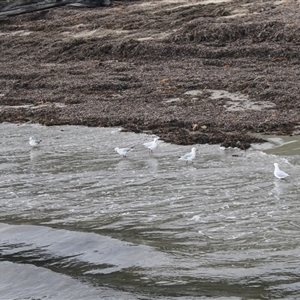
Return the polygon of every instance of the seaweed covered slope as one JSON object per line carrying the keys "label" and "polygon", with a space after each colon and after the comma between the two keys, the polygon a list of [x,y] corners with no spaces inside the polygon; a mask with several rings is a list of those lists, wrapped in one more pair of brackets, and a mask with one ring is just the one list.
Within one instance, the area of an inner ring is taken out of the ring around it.
{"label": "seaweed covered slope", "polygon": [[78,7],[88,7],[107,6],[112,4],[112,0],[39,0],[9,0],[3,1],[5,0],[0,1],[0,18],[3,18],[16,15],[37,11],[66,5]]}
{"label": "seaweed covered slope", "polygon": [[122,126],[127,130],[138,132],[145,131],[159,134],[163,140],[180,144],[207,143],[222,143],[226,146],[235,146],[245,149],[253,142],[261,141],[248,133],[297,134],[300,118],[299,85],[299,45],[300,41],[299,2],[292,0],[281,1],[239,0],[192,0],[141,0],[137,1],[114,1],[111,7],[85,8],[77,9],[65,6],[7,18],[0,20],[1,35],[0,80],[0,121],[21,122],[32,121],[47,125],[64,124],[78,124],[90,126]]}

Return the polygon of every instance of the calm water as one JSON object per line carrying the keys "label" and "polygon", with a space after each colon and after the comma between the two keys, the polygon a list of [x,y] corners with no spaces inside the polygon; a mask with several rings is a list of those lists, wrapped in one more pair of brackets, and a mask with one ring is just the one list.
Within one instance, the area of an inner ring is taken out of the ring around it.
{"label": "calm water", "polygon": [[[50,127],[28,124],[22,125],[0,124],[0,283],[1,299],[231,299],[300,299],[300,210],[299,205],[300,137],[267,137],[269,142],[246,151],[235,149],[223,150],[217,145],[196,145],[198,151],[194,164],[178,161],[179,156],[190,151],[191,147],[173,145],[162,142],[151,156],[141,144],[152,140],[152,136],[121,132],[116,128],[93,128],[70,126]],[[277,180],[273,174],[273,162],[278,162],[281,169],[292,175],[286,180]],[[125,158],[120,157],[113,149],[117,147],[135,146],[134,151]],[[43,140],[41,147],[31,150],[27,140],[32,135]]]}

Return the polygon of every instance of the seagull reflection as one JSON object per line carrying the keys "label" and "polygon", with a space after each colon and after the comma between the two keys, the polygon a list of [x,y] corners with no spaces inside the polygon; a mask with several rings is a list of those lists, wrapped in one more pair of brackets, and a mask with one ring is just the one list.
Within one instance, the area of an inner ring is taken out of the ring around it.
{"label": "seagull reflection", "polygon": [[281,197],[281,195],[286,193],[286,190],[287,186],[284,181],[282,181],[274,180],[274,187],[271,192],[276,198],[277,199],[279,200]]}
{"label": "seagull reflection", "polygon": [[32,148],[30,151],[30,160],[35,161],[33,160],[38,160],[41,154],[40,153],[39,149],[37,148]]}
{"label": "seagull reflection", "polygon": [[132,168],[131,165],[132,164],[130,160],[120,160],[116,165],[116,169],[122,171],[127,170]]}
{"label": "seagull reflection", "polygon": [[153,157],[149,157],[149,158],[145,160],[146,166],[146,168],[149,168],[150,170],[157,171],[158,167],[158,161],[157,159]]}

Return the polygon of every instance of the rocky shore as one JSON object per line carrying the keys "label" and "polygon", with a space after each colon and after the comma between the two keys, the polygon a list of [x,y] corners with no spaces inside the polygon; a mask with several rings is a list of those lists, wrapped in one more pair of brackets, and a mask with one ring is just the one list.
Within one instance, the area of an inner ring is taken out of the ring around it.
{"label": "rocky shore", "polygon": [[114,1],[112,6],[91,8],[58,7],[0,19],[1,52],[0,63],[0,122],[35,122],[50,126],[64,124],[94,126],[122,126],[125,130],[157,134],[163,140],[178,144],[215,143],[247,149],[251,143],[264,141],[251,133],[284,134],[298,134],[300,122],[300,103],[299,99],[300,79],[300,42],[300,1],[220,0],[142,0],[138,1]]}

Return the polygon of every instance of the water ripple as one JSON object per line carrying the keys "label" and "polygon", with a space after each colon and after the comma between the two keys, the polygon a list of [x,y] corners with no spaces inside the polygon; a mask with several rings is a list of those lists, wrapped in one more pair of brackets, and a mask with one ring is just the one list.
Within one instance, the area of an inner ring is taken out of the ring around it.
{"label": "water ripple", "polygon": [[[115,282],[110,274],[114,272],[128,276],[117,283],[124,287],[135,283],[136,290],[148,284],[154,288],[143,290],[154,294],[156,289],[167,298],[175,295],[186,296],[198,296],[202,287],[208,287],[207,295],[213,295],[217,287],[223,284],[226,296],[233,286],[242,291],[233,295],[240,297],[258,297],[272,294],[275,299],[295,292],[296,282],[300,270],[298,250],[300,243],[298,236],[300,209],[298,203],[299,186],[298,175],[300,169],[297,156],[284,157],[255,150],[244,152],[237,149],[220,150],[218,146],[198,145],[198,155],[192,164],[178,161],[180,155],[192,148],[161,143],[152,156],[141,145],[152,137],[121,132],[107,128],[63,127],[41,127],[32,125],[20,126],[5,124],[6,133],[2,138],[0,173],[0,213],[1,221],[12,224],[26,224],[50,226],[66,230],[64,236],[69,243],[62,243],[52,251],[51,259],[61,251],[71,254],[76,252],[70,252],[72,232],[81,232],[82,243],[75,242],[85,262],[78,264],[78,257],[66,260],[64,266],[55,262],[58,272],[69,269],[71,273],[78,267],[84,269],[81,275],[99,283],[99,275],[104,276],[107,284]],[[154,249],[146,263],[142,261],[136,270],[127,250],[122,254],[118,253],[118,263],[112,260],[109,251],[105,252],[102,263],[99,263],[99,251],[96,255],[85,246],[88,233],[109,237],[122,242]],[[12,246],[8,260],[13,261],[13,249],[24,260],[30,263],[26,255],[34,255],[39,248],[35,243],[44,239],[54,245],[56,239],[47,231],[41,234],[32,229],[37,238],[32,247],[22,238],[22,246],[12,241],[2,245],[1,252],[5,254],[7,244]],[[291,174],[289,180],[279,181],[273,175],[273,164],[276,160]],[[32,136],[32,131],[37,131],[44,141],[39,149],[26,148],[28,141],[27,136]],[[113,150],[117,146],[136,146],[126,159],[121,157]],[[151,255],[158,252],[158,262],[162,263],[166,257],[173,263],[162,266],[151,266]],[[38,254],[46,260],[47,256],[40,249]],[[170,295],[167,286],[175,288]]]}

